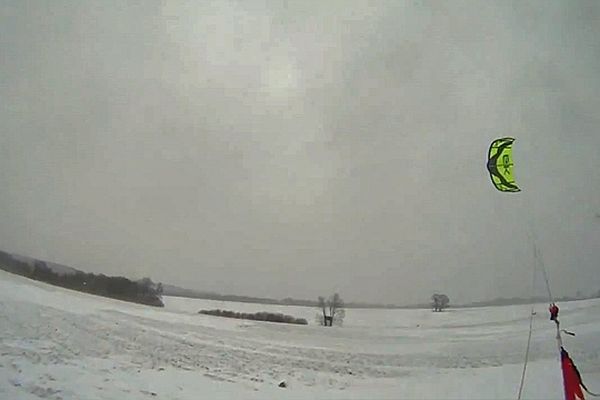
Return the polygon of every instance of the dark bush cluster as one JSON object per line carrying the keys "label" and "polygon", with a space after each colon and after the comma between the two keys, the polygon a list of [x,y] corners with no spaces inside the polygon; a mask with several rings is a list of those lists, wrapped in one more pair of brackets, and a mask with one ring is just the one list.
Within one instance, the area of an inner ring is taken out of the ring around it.
{"label": "dark bush cluster", "polygon": [[255,313],[243,313],[226,310],[215,309],[217,310],[202,310],[198,312],[201,314],[211,315],[215,316],[231,318],[251,320],[284,323],[304,325],[308,324],[307,320],[302,318],[295,318],[291,316],[278,313],[261,312]]}
{"label": "dark bush cluster", "polygon": [[0,258],[0,263],[5,270],[36,280],[45,282],[54,285],[92,294],[159,307],[165,306],[161,300],[162,290],[162,285],[153,283],[148,277],[138,281],[132,281],[123,277],[110,277],[102,274],[98,275],[79,271],[67,274],[59,274],[49,268],[45,262],[37,260],[33,263],[33,267],[26,263],[12,257],[6,253],[1,253]]}

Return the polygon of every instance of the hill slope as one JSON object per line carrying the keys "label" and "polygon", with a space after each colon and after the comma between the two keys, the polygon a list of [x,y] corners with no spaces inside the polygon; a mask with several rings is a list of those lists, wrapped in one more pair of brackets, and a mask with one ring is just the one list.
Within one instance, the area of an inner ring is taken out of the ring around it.
{"label": "hill slope", "polygon": [[[196,314],[198,310],[219,303],[238,311],[270,311],[284,308],[295,317],[313,316],[314,310],[310,308],[218,302],[166,297],[164,310],[65,290],[0,271],[0,398],[31,399],[116,399],[278,398],[285,399],[328,398],[450,398],[479,399],[515,398],[518,387],[528,328],[528,306],[518,306],[465,309],[436,314],[426,310],[348,310],[344,328],[328,328],[233,320]],[[565,303],[561,311],[564,326],[578,333],[575,338],[569,337],[566,344],[591,390],[600,387],[600,300]],[[561,399],[562,395],[561,380],[551,325],[541,304],[535,324],[525,397]],[[279,389],[276,384],[285,379],[289,388]]]}

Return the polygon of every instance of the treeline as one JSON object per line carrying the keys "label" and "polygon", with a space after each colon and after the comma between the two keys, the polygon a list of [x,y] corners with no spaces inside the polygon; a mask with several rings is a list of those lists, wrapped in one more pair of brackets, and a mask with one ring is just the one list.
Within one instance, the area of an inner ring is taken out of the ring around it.
{"label": "treeline", "polygon": [[243,313],[226,310],[215,309],[217,310],[203,310],[199,311],[200,314],[211,315],[215,316],[248,320],[263,321],[294,324],[304,325],[308,324],[307,320],[302,318],[297,318],[279,313],[260,312],[254,313]]}
{"label": "treeline", "polygon": [[[358,309],[393,309],[402,308],[404,307],[392,304],[366,303],[364,302],[347,302],[344,307],[347,309],[349,308]],[[284,305],[298,306],[311,307],[319,307],[319,302],[314,300],[296,299],[288,297],[276,302],[277,304]],[[415,306],[404,306],[407,308],[412,308]]]}
{"label": "treeline", "polygon": [[496,306],[519,305],[538,303],[542,303],[547,301],[547,298],[537,296],[539,297],[525,298],[516,297],[508,298],[496,298],[491,300],[477,301],[465,304],[460,305],[456,305],[455,308],[464,308],[479,307]]}
{"label": "treeline", "polygon": [[[276,299],[237,295],[225,295],[213,292],[204,292],[190,289],[186,289],[171,285],[164,284],[164,295],[179,297],[203,299],[207,300],[224,301],[259,304],[296,306],[311,307],[318,307],[318,302],[314,300],[296,299],[288,297],[280,300]],[[345,305],[346,308],[384,309],[401,309],[428,308],[429,304],[417,305],[400,306],[392,304],[380,304],[353,302],[350,302]]]}
{"label": "treeline", "polygon": [[[548,297],[540,296],[528,298],[515,297],[509,298],[497,298],[492,300],[480,301],[459,305],[454,306],[454,308],[460,308],[483,307],[494,306],[517,305],[522,305],[536,303],[548,303],[549,301]],[[588,295],[564,296],[555,298],[554,301],[559,302],[574,301],[600,298],[600,289],[598,292]]]}
{"label": "treeline", "polygon": [[156,284],[147,278],[137,281],[132,281],[124,277],[117,277],[87,273],[81,271],[65,274],[60,274],[52,270],[44,261],[36,260],[32,264],[19,259],[8,253],[0,252],[0,268],[6,271],[27,277],[36,280],[70,289],[106,297],[153,306],[163,307],[162,297],[162,284]]}
{"label": "treeline", "polygon": [[30,276],[33,270],[33,265],[21,260],[6,252],[0,251],[0,269],[16,274],[28,277]]}
{"label": "treeline", "polygon": [[169,296],[202,299],[220,301],[226,301],[247,303],[268,304],[274,305],[276,304],[280,304],[278,300],[273,299],[240,295],[223,295],[218,293],[201,291],[183,288],[172,285],[166,284],[164,286],[164,295]]}

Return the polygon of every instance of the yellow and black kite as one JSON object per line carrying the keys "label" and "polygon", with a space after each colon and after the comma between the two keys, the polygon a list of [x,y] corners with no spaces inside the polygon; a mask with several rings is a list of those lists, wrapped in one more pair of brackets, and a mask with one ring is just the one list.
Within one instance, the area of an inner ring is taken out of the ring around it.
{"label": "yellow and black kite", "polygon": [[487,166],[493,184],[499,191],[506,192],[519,192],[520,190],[515,182],[513,170],[512,145],[515,139],[510,137],[505,137],[493,141],[489,148]]}

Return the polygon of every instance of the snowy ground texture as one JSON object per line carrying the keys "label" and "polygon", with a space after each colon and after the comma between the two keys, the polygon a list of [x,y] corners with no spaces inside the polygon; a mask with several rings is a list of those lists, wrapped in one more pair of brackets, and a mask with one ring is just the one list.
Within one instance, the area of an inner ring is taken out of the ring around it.
{"label": "snowy ground texture", "polygon": [[[166,297],[163,310],[75,292],[47,285],[0,271],[0,399],[321,399],[514,399],[517,395],[528,331],[529,306],[515,306],[452,310],[439,314],[426,310],[347,310],[345,327],[323,328],[314,324],[316,310],[309,308],[233,303]],[[600,390],[600,300],[561,303],[561,320],[565,328],[576,332],[576,337],[566,336],[565,344],[583,374],[583,379],[591,390]],[[562,382],[552,322],[547,321],[546,305],[538,305],[523,398],[562,399]],[[242,312],[273,311],[306,318],[311,325],[306,326],[237,320],[196,314],[199,309],[228,309]],[[277,387],[283,379],[288,385],[287,389]]]}

